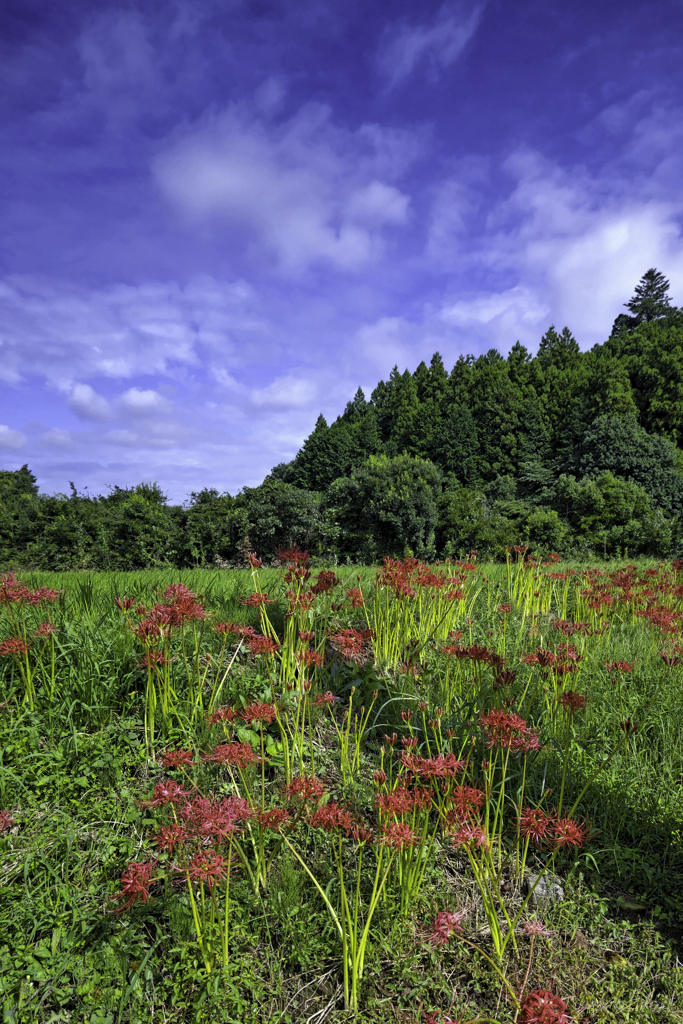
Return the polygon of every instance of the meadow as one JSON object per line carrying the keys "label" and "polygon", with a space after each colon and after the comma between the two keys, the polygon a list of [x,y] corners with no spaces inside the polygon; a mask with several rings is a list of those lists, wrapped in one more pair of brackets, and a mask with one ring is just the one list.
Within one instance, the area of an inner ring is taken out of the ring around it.
{"label": "meadow", "polygon": [[409,558],[376,568],[314,567],[298,549],[280,553],[280,566],[267,569],[252,555],[250,569],[0,575],[0,988],[3,1022],[169,1022],[500,1022],[683,1022],[683,562],[580,564],[535,561],[520,547],[501,566],[459,560],[428,566]]}

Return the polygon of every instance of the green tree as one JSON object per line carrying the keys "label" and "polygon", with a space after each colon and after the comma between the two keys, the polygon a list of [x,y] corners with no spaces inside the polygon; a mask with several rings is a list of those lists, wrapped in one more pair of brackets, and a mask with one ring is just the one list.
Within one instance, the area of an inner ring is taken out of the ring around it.
{"label": "green tree", "polygon": [[408,548],[420,557],[428,557],[434,553],[434,533],[437,521],[437,497],[441,490],[441,473],[432,462],[402,454],[393,458],[383,455],[373,457],[355,469],[350,477],[337,479],[328,490],[324,500],[329,518],[339,529],[340,553],[360,556],[372,560],[387,554],[400,555]]}
{"label": "green tree", "polygon": [[629,310],[631,315],[621,314],[615,319],[611,334],[632,333],[642,323],[655,321],[667,316],[671,311],[671,301],[668,293],[669,287],[669,282],[662,273],[654,268],[650,268],[641,278],[639,283],[636,287],[634,295],[625,305]]}

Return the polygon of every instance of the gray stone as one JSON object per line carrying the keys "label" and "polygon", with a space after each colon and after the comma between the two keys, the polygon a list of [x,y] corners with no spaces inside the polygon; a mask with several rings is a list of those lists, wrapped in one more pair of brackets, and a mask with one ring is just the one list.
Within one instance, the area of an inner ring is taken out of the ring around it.
{"label": "gray stone", "polygon": [[538,905],[548,901],[556,903],[564,901],[564,891],[557,876],[551,874],[547,874],[539,878],[539,874],[534,874],[528,873],[525,879],[525,891],[531,894],[529,901],[531,905]]}

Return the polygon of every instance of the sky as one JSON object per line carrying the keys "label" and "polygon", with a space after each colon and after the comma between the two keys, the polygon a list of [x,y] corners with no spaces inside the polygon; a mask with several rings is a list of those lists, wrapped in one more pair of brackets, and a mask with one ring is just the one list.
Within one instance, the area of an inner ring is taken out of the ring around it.
{"label": "sky", "polygon": [[176,503],[207,486],[231,493],[258,484],[275,464],[292,459],[321,411],[331,422],[361,385],[367,394],[396,366],[412,370],[438,350],[449,370],[461,354],[506,351],[518,340],[534,351],[548,326],[569,327],[584,350],[604,340],[642,274],[653,265],[669,278],[673,303],[683,304],[683,0],[445,0],[344,0],[172,0],[131,3],[5,0],[0,7],[0,470],[29,465],[44,492],[106,493],[108,488],[155,480]]}

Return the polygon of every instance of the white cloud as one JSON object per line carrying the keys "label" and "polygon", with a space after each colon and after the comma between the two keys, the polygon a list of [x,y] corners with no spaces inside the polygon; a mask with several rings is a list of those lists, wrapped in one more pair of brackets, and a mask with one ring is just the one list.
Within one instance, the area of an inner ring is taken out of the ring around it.
{"label": "white cloud", "polygon": [[21,449],[25,444],[27,439],[25,435],[19,431],[12,429],[6,425],[0,424],[0,447],[11,449]]}
{"label": "white cloud", "polygon": [[430,76],[434,80],[439,73],[456,62],[477,30],[485,4],[481,3],[447,3],[442,6],[434,22],[417,25],[401,24],[388,32],[379,53],[378,61],[380,70],[390,89],[405,80],[421,65],[426,65]]}
{"label": "white cloud", "polygon": [[110,415],[110,406],[106,399],[100,395],[88,384],[80,383],[73,386],[68,399],[68,404],[71,409],[81,420],[100,420],[107,419]]}
{"label": "white cloud", "polygon": [[165,398],[155,390],[133,387],[124,393],[119,400],[120,404],[124,410],[135,415],[147,415],[165,412],[168,408],[169,404]]}
{"label": "white cloud", "polygon": [[246,244],[254,240],[275,256],[282,270],[297,273],[312,263],[323,261],[345,271],[359,270],[382,253],[384,226],[405,223],[409,198],[381,177],[395,177],[417,153],[414,137],[372,125],[350,132],[333,126],[328,107],[309,103],[290,121],[277,126],[235,107],[177,138],[154,164],[154,174],[164,195],[190,218],[215,224],[217,219],[243,228]]}
{"label": "white cloud", "polygon": [[69,390],[79,379],[100,377],[124,379],[144,375],[173,376],[179,369],[200,367],[200,351],[207,350],[225,360],[234,350],[233,335],[236,330],[253,335],[263,334],[264,323],[251,312],[254,296],[251,288],[243,281],[219,282],[205,275],[194,278],[184,288],[175,282],[143,282],[136,286],[116,284],[100,289],[90,289],[59,280],[13,275],[0,281],[0,317],[3,325],[0,337],[0,378],[13,385],[28,377],[41,377],[60,390]]}
{"label": "white cloud", "polygon": [[317,389],[314,382],[302,376],[287,375],[273,380],[267,387],[253,391],[251,397],[254,404],[259,407],[278,408],[302,407],[310,404],[317,397]]}

